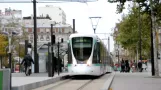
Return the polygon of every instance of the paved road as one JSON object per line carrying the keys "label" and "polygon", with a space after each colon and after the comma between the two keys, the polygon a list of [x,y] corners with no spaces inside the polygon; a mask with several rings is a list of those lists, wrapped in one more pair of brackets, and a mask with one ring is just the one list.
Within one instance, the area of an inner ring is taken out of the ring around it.
{"label": "paved road", "polygon": [[115,75],[113,82],[111,86],[112,90],[161,90],[161,78],[157,78],[151,77],[151,73],[150,72],[136,73],[121,73],[117,72]]}

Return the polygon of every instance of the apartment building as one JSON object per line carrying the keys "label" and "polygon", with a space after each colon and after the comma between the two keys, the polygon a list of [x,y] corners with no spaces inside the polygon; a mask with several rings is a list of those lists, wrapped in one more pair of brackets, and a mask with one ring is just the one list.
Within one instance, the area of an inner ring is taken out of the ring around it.
{"label": "apartment building", "polygon": [[39,7],[38,9],[39,15],[44,16],[49,15],[49,18],[50,16],[52,20],[55,21],[60,24],[64,24],[65,26],[66,22],[66,15],[64,11],[59,7],[56,7],[51,5],[47,5],[44,7]]}
{"label": "apartment building", "polygon": [[[39,17],[37,17],[37,36],[38,34],[37,39],[38,45],[43,45],[41,44],[47,43],[51,41],[50,32],[51,28],[50,23],[49,23],[51,19],[49,17],[45,17],[41,16]],[[73,31],[71,26],[67,24],[68,25],[61,25],[57,24],[53,26],[53,35],[57,36],[56,37],[56,42],[58,42],[58,38],[63,38],[63,40],[65,43],[68,39],[70,34],[74,32]],[[23,17],[23,19],[25,26],[25,31],[28,32],[29,35],[28,36],[29,41],[33,44],[34,40],[34,38],[33,31],[34,33],[33,26],[33,21],[32,17]]]}
{"label": "apartment building", "polygon": [[[22,21],[22,11],[20,10],[16,10],[9,8],[5,8],[3,12],[3,10],[0,10],[0,22],[2,26],[1,27],[2,32],[8,32],[12,30],[13,31],[21,33],[19,32],[21,32],[21,28],[22,24],[21,25]],[[13,27],[12,25],[8,25],[14,22],[15,26]]]}

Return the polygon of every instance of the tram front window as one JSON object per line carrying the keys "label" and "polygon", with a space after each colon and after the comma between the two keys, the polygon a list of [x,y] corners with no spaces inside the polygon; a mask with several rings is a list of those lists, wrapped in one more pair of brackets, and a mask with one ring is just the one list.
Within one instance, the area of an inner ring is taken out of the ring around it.
{"label": "tram front window", "polygon": [[72,43],[73,53],[75,58],[80,61],[84,61],[88,59],[90,57],[92,49],[92,40],[94,40],[90,37],[74,37],[76,38],[72,38]]}

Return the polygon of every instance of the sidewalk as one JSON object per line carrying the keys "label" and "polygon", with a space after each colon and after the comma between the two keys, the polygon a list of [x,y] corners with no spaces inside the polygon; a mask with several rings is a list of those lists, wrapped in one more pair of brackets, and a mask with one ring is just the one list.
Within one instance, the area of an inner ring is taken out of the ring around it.
{"label": "sidewalk", "polygon": [[60,73],[58,77],[58,75],[59,74],[55,73],[54,77],[48,77],[48,73],[34,73],[30,75],[32,76],[25,76],[25,74],[23,73],[12,73],[12,90],[29,90],[40,87],[46,85],[56,82],[60,80],[66,76],[68,76],[68,73]]}
{"label": "sidewalk", "polygon": [[141,72],[131,73],[124,73],[116,72],[115,75],[114,79],[111,85],[111,89],[114,90],[161,90],[161,78],[155,78],[151,76],[151,72],[145,72],[139,73]]}

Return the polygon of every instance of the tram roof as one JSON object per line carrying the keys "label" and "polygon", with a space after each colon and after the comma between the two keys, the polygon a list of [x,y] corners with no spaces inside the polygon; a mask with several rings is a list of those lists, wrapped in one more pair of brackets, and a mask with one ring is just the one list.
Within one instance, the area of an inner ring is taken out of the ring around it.
{"label": "tram roof", "polygon": [[89,34],[77,33],[73,33],[75,34],[71,34],[69,38],[76,37],[92,37],[96,39],[100,40],[98,36],[95,34]]}

